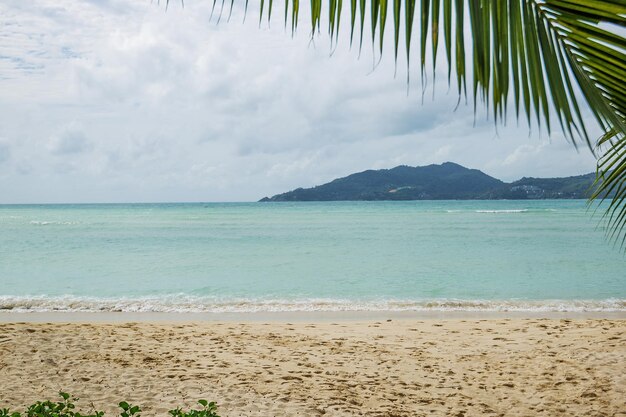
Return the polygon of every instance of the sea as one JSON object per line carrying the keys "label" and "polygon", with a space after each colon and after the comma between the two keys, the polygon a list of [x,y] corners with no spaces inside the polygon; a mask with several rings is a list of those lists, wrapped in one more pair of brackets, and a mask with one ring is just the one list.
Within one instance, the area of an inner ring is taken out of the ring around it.
{"label": "sea", "polygon": [[449,201],[137,204],[0,205],[0,310],[6,312],[204,312],[225,313],[346,311],[626,311],[626,254],[607,237],[599,215],[582,200],[542,200],[534,201]]}

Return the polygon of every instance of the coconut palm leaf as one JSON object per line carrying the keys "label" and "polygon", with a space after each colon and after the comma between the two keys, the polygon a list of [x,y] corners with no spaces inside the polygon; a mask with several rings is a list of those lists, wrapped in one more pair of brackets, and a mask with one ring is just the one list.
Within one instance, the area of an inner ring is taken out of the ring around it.
{"label": "coconut palm leaf", "polygon": [[[472,66],[471,84],[474,109],[480,101],[490,108],[495,123],[504,122],[511,105],[517,118],[524,113],[529,127],[536,124],[551,134],[556,124],[572,144],[585,143],[598,157],[596,188],[592,198],[601,201],[611,196],[605,216],[612,236],[626,243],[626,53],[626,0],[350,0],[350,44],[357,31],[361,48],[366,29],[382,56],[389,3],[393,22],[394,56],[396,60],[403,40],[407,64],[411,61],[413,36],[419,36],[420,74],[427,72],[427,60],[431,59],[433,75],[442,31],[449,83],[454,76],[459,97],[466,96],[467,64]],[[331,37],[339,37],[339,23],[344,9],[340,0],[309,0],[312,36],[321,29],[324,9],[328,9],[328,29]],[[589,138],[581,112],[583,106],[588,107],[605,134],[599,139]],[[296,30],[300,0],[285,0],[285,14],[291,9],[291,28]],[[271,14],[273,0],[260,0],[260,17]],[[471,37],[466,35],[465,27],[469,23]]]}

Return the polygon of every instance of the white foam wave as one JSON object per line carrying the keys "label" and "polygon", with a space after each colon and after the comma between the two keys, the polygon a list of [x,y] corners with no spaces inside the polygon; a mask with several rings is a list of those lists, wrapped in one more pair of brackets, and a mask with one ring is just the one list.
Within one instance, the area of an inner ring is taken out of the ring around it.
{"label": "white foam wave", "polygon": [[171,295],[158,297],[114,298],[81,297],[73,296],[0,296],[0,311],[17,312],[169,312],[192,313],[242,313],[265,312],[312,312],[325,311],[329,312],[352,311],[469,311],[502,312],[595,312],[626,311],[626,299],[584,300],[467,300],[445,299],[421,300],[356,300],[334,299],[298,299],[294,300],[280,299],[220,299],[213,297],[203,297],[184,295]]}
{"label": "white foam wave", "polygon": [[477,210],[474,212],[479,213],[494,213],[498,214],[507,213],[524,213],[528,212],[528,209],[508,209],[504,210]]}
{"label": "white foam wave", "polygon": [[29,222],[31,223],[29,224],[41,226],[52,225],[74,225],[79,224],[79,222],[63,221],[65,222],[57,221],[43,221],[33,220]]}
{"label": "white foam wave", "polygon": [[474,213],[483,213],[500,214],[523,213],[549,213],[556,212],[559,210],[548,208],[543,209],[493,209],[475,210]]}

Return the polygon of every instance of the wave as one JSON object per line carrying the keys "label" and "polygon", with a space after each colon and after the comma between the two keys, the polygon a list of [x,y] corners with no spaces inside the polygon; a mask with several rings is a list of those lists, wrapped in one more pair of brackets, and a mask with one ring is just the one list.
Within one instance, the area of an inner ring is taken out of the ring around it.
{"label": "wave", "polygon": [[469,209],[467,210],[453,209],[449,209],[444,211],[447,213],[479,213],[502,214],[525,213],[544,213],[557,212],[557,209],[487,209],[473,210]]}
{"label": "wave", "polygon": [[505,210],[477,210],[474,212],[479,213],[498,213],[496,214],[503,213],[525,213],[529,211],[528,209],[509,209]]}
{"label": "wave", "polygon": [[556,209],[493,209],[491,210],[487,209],[482,210],[475,210],[474,213],[485,213],[500,214],[523,213],[543,213],[556,212]]}
{"label": "wave", "polygon": [[79,222],[75,222],[67,221],[63,222],[59,221],[41,221],[33,220],[29,222],[31,223],[29,224],[41,226],[52,225],[76,225],[81,223]]}
{"label": "wave", "polygon": [[68,296],[0,296],[0,311],[9,312],[158,312],[203,313],[243,313],[266,312],[330,312],[353,311],[471,311],[504,312],[626,312],[626,299],[582,300],[471,300],[449,299],[414,300],[357,300],[335,299],[259,299],[243,298],[223,299],[183,295],[160,296],[162,297],[110,298]]}

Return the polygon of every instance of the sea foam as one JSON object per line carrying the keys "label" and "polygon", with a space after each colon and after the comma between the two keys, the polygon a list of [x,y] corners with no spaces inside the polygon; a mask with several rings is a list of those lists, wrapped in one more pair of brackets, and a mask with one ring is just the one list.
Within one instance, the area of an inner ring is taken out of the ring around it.
{"label": "sea foam", "polygon": [[479,213],[490,213],[501,214],[520,213],[525,213],[529,211],[526,209],[510,209],[508,210],[477,210],[474,212]]}
{"label": "sea foam", "polygon": [[180,294],[160,297],[108,298],[65,296],[0,296],[0,311],[21,313],[26,312],[160,312],[201,313],[242,313],[265,312],[330,312],[353,311],[443,311],[528,312],[619,312],[626,311],[626,299],[582,300],[468,300],[446,299],[416,300],[375,300],[317,299],[262,299],[244,298],[222,299],[211,297],[200,297]]}

